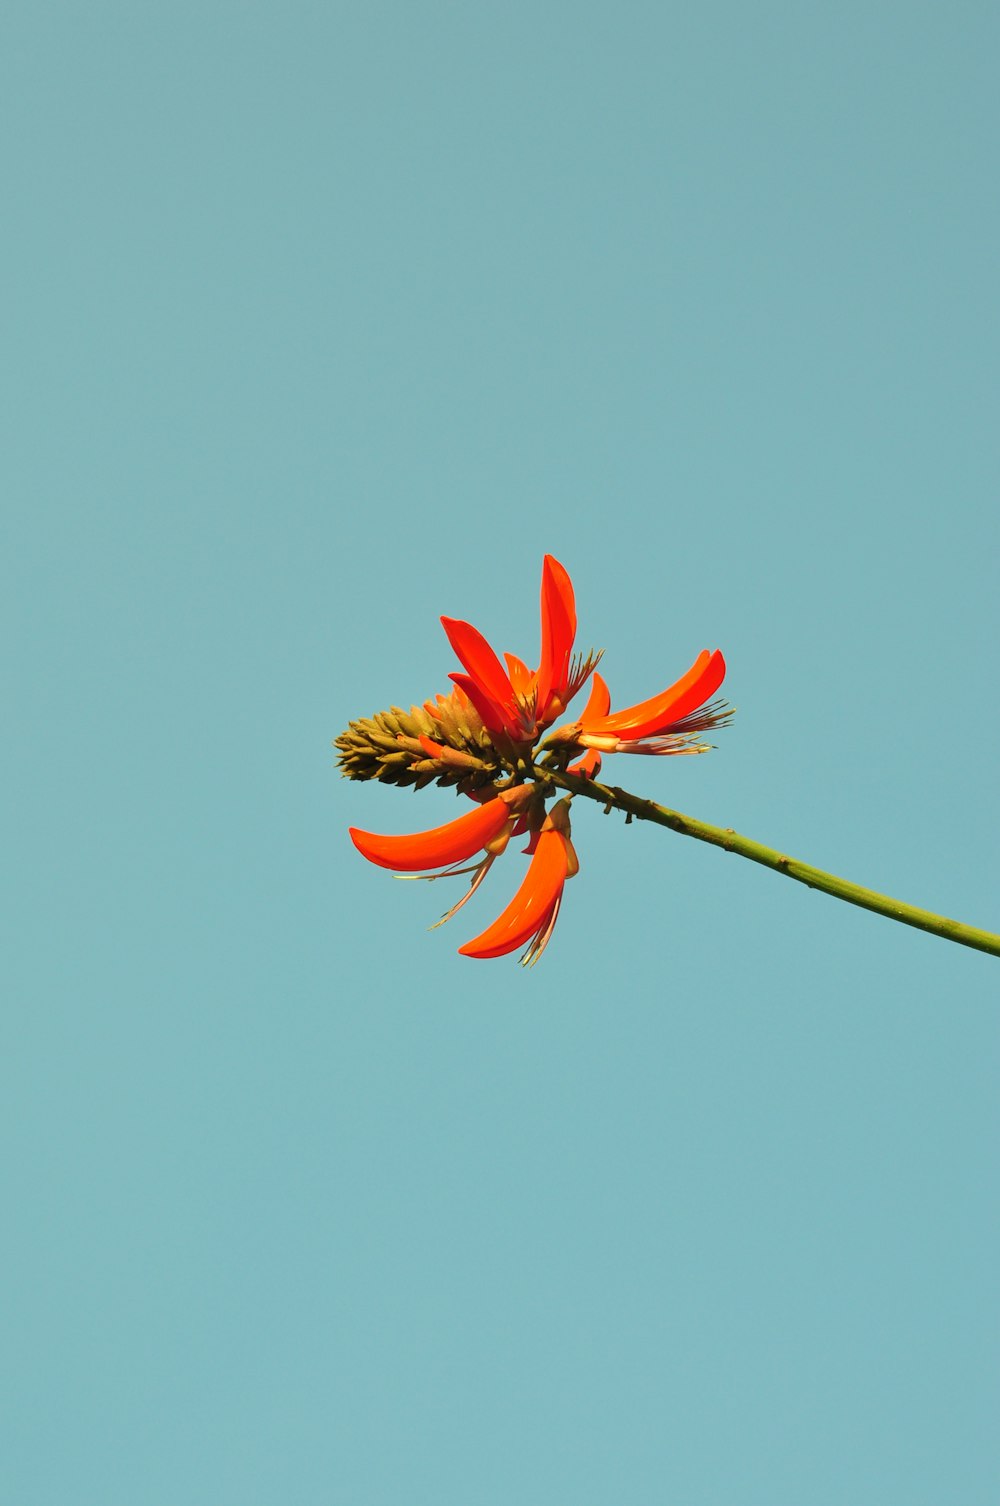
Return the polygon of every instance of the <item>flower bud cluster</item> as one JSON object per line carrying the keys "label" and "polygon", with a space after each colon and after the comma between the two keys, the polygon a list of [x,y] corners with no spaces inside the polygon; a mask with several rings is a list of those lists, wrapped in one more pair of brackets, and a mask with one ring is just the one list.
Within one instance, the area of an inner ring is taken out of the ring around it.
{"label": "flower bud cluster", "polygon": [[386,784],[409,785],[419,789],[433,783],[445,786],[458,786],[470,795],[491,785],[506,775],[498,752],[474,708],[457,688],[450,696],[442,696],[405,711],[398,706],[352,722],[334,742],[342,775],[353,780],[377,779]]}

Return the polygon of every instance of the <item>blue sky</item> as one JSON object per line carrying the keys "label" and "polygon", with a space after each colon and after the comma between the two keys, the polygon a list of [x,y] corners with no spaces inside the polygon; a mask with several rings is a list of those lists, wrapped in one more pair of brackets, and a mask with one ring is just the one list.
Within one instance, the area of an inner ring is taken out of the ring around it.
{"label": "blue sky", "polygon": [[624,5],[67,5],[9,6],[0,63],[5,188],[3,438],[7,843],[2,1062],[4,1265],[0,1494],[22,1506],[217,1506],[672,1502],[761,1506],[992,1506],[998,1495],[997,961],[828,900],[730,856],[586,806],[573,821],[581,864],[545,959],[531,971],[456,956],[513,893],[523,859],[510,856],[448,928],[425,932],[451,899],[363,864],[345,829],[419,830],[459,813],[453,795],[348,784],[335,773],[330,742],[352,718],[435,694],[455,667],[437,616],[468,617],[499,646],[536,657],[541,556],[556,553],[576,581],[582,647],[599,646],[619,706],[659,691],[706,646],[725,650],[736,720],[704,759],[609,761],[614,782],[916,904],[999,930],[994,662],[998,615],[997,14],[992,6]]}

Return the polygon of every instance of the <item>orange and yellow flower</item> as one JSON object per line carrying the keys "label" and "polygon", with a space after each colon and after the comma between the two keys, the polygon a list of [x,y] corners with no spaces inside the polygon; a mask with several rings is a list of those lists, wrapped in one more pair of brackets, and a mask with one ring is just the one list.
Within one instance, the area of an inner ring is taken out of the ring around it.
{"label": "orange and yellow flower", "polygon": [[562,712],[592,672],[601,655],[572,656],[577,626],[573,588],[567,570],[550,555],[544,556],[541,591],[541,650],[539,668],[532,673],[518,656],[505,652],[506,669],[484,636],[468,622],[446,617],[440,618],[448,639],[466,673],[451,673],[449,677],[469,699],[487,729],[517,745],[533,746],[539,735]]}
{"label": "orange and yellow flower", "polygon": [[535,842],[528,871],[516,894],[501,915],[478,937],[459,948],[459,954],[476,958],[492,958],[507,954],[528,942],[528,949],[522,961],[531,966],[540,956],[552,934],[558,916],[565,882],[577,873],[579,865],[570,837],[568,800],[562,800],[546,815]]}
{"label": "orange and yellow flower", "polygon": [[[514,654],[504,653],[504,663],[478,629],[461,620],[442,616],[442,625],[462,668],[450,674],[455,690],[405,714],[397,709],[355,724],[337,741],[347,776],[389,781],[454,783],[478,803],[474,810],[433,830],[404,836],[383,836],[350,828],[351,839],[363,857],[402,876],[432,878],[472,873],[469,890],[442,919],[450,919],[472,896],[512,837],[528,832],[529,869],[508,906],[484,932],[460,948],[460,955],[491,959],[528,944],[521,962],[532,965],[545,949],[558,917],[564,886],[580,867],[570,838],[569,798],[561,799],[546,813],[545,802],[552,791],[541,776],[548,769],[594,779],[605,753],[664,755],[706,752],[702,733],[724,724],[732,714],[722,701],[712,701],[727,672],[722,653],[703,650],[687,673],[656,697],[612,713],[609,687],[596,669],[601,653],[574,654],[577,621],[573,588],[567,570],[549,554],[542,569],[540,659],[535,671]],[[589,698],[578,718],[549,729],[592,676]]]}
{"label": "orange and yellow flower", "polygon": [[708,745],[696,741],[698,732],[719,726],[732,714],[718,703],[708,703],[724,679],[726,668],[722,652],[704,650],[698,657],[691,669],[668,689],[641,704],[610,714],[610,694],[600,675],[595,673],[591,698],[579,719],[555,730],[545,745],[553,748],[563,742],[600,752],[618,752],[663,755],[707,751]]}

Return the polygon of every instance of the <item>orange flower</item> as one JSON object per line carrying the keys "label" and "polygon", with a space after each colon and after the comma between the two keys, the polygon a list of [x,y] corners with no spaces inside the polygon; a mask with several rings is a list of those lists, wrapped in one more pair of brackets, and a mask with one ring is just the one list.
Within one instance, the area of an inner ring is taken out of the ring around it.
{"label": "orange flower", "polygon": [[569,833],[568,800],[559,802],[546,817],[534,848],[528,872],[510,903],[498,918],[478,937],[459,948],[459,954],[480,959],[495,958],[515,950],[526,942],[530,943],[522,961],[523,965],[533,965],[541,955],[553,932],[560,908],[563,889],[567,879],[575,875],[579,866]]}
{"label": "orange flower", "polygon": [[[500,793],[453,821],[428,831],[406,835],[382,835],[349,828],[349,834],[357,850],[371,862],[395,872],[397,876],[433,879],[473,873],[469,889],[432,929],[450,919],[477,891],[496,858],[505,851],[511,837],[523,833],[529,825],[524,811],[534,803],[536,821],[543,821],[543,808],[533,787],[521,785]],[[480,852],[485,855],[470,866],[462,865]],[[431,869],[441,869],[439,873],[423,872]]]}
{"label": "orange flower", "polygon": [[[602,676],[595,671],[590,695],[581,718],[581,724],[606,715],[610,709],[610,692]],[[595,778],[601,767],[601,754],[595,749],[590,749],[581,760],[569,766],[569,772],[585,777]]]}
{"label": "orange flower", "polygon": [[349,828],[349,834],[357,850],[372,863],[397,872],[412,872],[430,868],[445,867],[465,860],[497,838],[511,819],[510,805],[499,799],[492,799],[454,821],[427,831],[410,835],[388,836],[365,832],[355,828]]}
{"label": "orange flower", "polygon": [[697,733],[723,725],[733,713],[721,702],[708,702],[724,679],[726,668],[722,652],[703,650],[689,671],[664,692],[638,705],[610,714],[610,695],[602,678],[596,673],[590,701],[578,721],[564,725],[551,734],[545,747],[557,747],[561,744],[578,745],[599,753],[617,752],[660,755],[704,752],[710,746],[697,740]]}
{"label": "orange flower", "polygon": [[[540,957],[554,929],[565,881],[578,871],[578,861],[570,839],[569,799],[562,800],[545,816],[534,787],[520,786],[504,792],[456,820],[425,832],[401,836],[380,835],[349,828],[349,833],[357,850],[367,859],[402,876],[434,878],[474,874],[467,893],[435,924],[445,923],[472,897],[512,836],[526,830],[532,818],[536,822],[529,847],[531,860],[527,875],[507,908],[485,932],[459,949],[462,955],[481,958],[501,956],[529,942],[523,961],[530,966]],[[481,850],[485,856],[467,868],[461,864]],[[441,873],[416,872],[440,867]],[[528,815],[518,813],[531,806]]]}
{"label": "orange flower", "polygon": [[573,656],[576,627],[575,599],[571,580],[565,568],[551,555],[544,556],[541,591],[541,654],[539,668],[533,673],[517,655],[505,654],[506,670],[484,636],[467,622],[442,616],[441,623],[466,673],[452,673],[449,677],[467,695],[487,730],[516,744],[533,745],[541,731],[564,710],[592,672],[601,655]]}
{"label": "orange flower", "polygon": [[[551,786],[541,779],[547,769],[595,778],[605,753],[678,754],[706,751],[699,735],[724,723],[732,713],[719,701],[712,701],[726,674],[722,653],[703,651],[687,673],[660,695],[613,713],[608,685],[595,669],[601,654],[573,655],[577,624],[573,586],[564,566],[547,554],[542,569],[540,659],[536,671],[510,652],[502,662],[484,636],[468,622],[442,616],[441,622],[463,669],[450,675],[456,689],[406,714],[398,708],[354,724],[337,742],[348,775],[400,783],[435,780],[454,784],[481,804],[456,820],[428,831],[404,836],[379,835],[350,828],[351,840],[366,859],[405,877],[437,878],[472,873],[469,889],[442,919],[447,920],[470,899],[512,837],[529,831],[529,869],[509,904],[487,929],[459,949],[461,956],[495,958],[528,944],[521,962],[532,965],[545,949],[558,917],[565,882],[579,870],[570,835],[568,797],[544,813]],[[578,719],[547,732],[592,674],[590,695]]]}

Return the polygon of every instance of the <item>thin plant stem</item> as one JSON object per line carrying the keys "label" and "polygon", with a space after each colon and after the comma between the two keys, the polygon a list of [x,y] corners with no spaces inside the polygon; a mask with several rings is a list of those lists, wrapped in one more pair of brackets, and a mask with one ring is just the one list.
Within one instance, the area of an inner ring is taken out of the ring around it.
{"label": "thin plant stem", "polygon": [[625,791],[543,765],[535,765],[532,777],[602,804],[606,810],[615,809],[625,812],[627,819],[646,820],[733,853],[836,898],[967,947],[1000,957],[1000,936],[885,896],[798,860],[727,829],[716,827]]}

